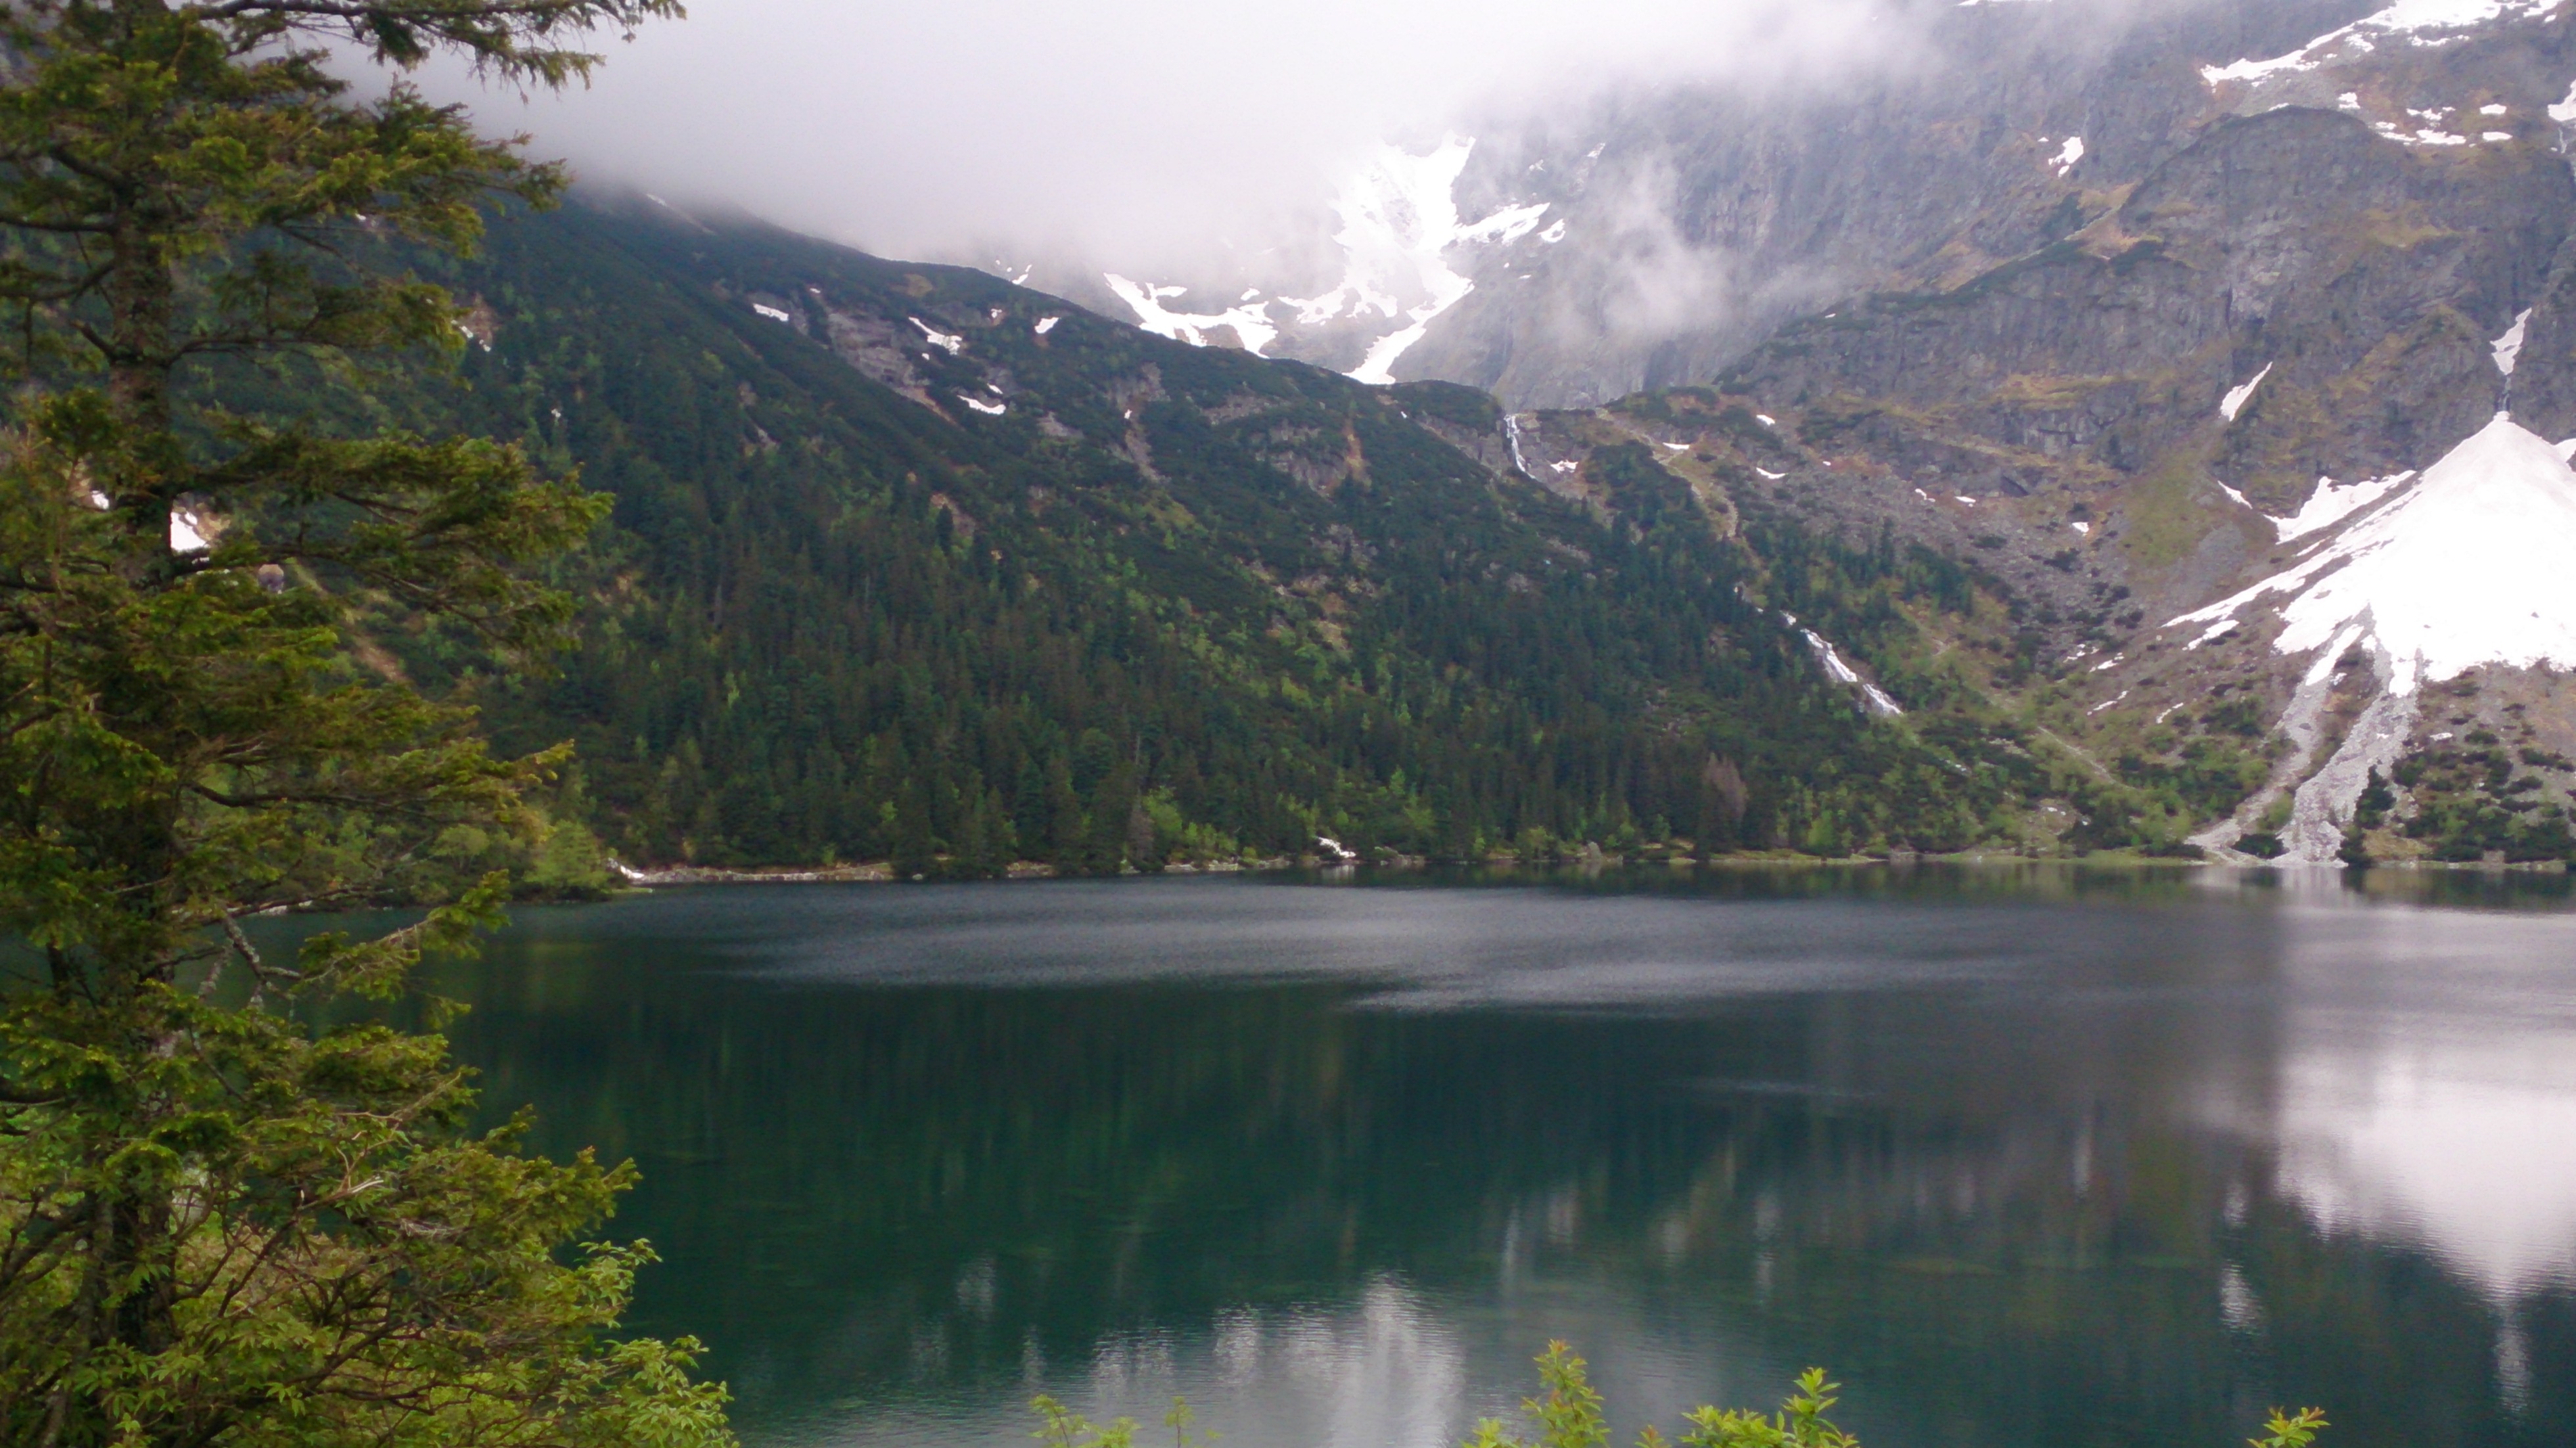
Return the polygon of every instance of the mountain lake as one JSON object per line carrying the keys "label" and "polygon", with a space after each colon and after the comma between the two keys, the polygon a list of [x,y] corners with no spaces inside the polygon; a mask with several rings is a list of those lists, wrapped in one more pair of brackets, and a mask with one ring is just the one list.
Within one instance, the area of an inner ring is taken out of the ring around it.
{"label": "mountain lake", "polygon": [[2566,876],[1927,866],[1909,868],[1207,877],[993,885],[700,887],[585,907],[530,908],[476,960],[439,966],[430,987],[472,1007],[449,1031],[496,1116],[533,1104],[538,1149],[634,1158],[644,1178],[608,1231],[656,1246],[631,1327],[704,1339],[748,1445],[1025,1445],[1041,1391],[1098,1421],[1132,1415],[1152,1448],[1176,1394],[1231,1448],[1448,1448],[1533,1389],[1532,1355],[1561,1338],[1590,1360],[1620,1444],[1700,1403],[1772,1406],[1810,1363],[1844,1385],[1834,1417],[1872,1448],[2236,1445],[2274,1405],[2326,1407],[2325,1446],[2576,1443],[2576,905]]}

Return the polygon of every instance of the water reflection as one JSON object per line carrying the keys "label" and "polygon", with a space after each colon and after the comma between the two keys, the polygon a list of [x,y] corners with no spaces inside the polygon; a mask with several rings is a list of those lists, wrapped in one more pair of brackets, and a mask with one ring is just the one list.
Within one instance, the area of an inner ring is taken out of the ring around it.
{"label": "water reflection", "polygon": [[2242,882],[2215,875],[1925,872],[1584,880],[1547,888],[1307,888],[1255,882],[706,892],[534,917],[449,987],[478,1004],[459,1035],[499,1102],[538,1101],[549,1143],[637,1155],[649,1175],[621,1229],[651,1235],[670,1261],[647,1282],[641,1326],[710,1337],[755,1443],[1019,1442],[1031,1391],[1152,1422],[1179,1391],[1236,1447],[1446,1445],[1525,1390],[1527,1356],[1558,1335],[1592,1355],[1628,1427],[1704,1400],[1765,1401],[1804,1363],[1832,1364],[1872,1446],[2230,1443],[2275,1401],[2330,1403],[2345,1442],[2560,1444],[2576,1436],[2576,928],[2561,881]]}
{"label": "water reflection", "polygon": [[2279,1144],[2278,1185],[2327,1231],[2418,1242],[2501,1304],[2541,1286],[2566,1283],[2576,1264],[2576,962],[2557,919],[2481,919],[2466,930],[2450,915],[2311,913],[2287,955],[2290,1010],[2279,1069],[2279,1108],[2259,1129]]}

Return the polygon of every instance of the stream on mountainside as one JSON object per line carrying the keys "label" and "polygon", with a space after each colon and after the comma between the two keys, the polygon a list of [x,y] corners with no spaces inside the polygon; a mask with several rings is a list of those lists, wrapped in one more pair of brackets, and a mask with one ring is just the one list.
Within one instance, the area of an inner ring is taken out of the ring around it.
{"label": "stream on mountainside", "polygon": [[941,887],[827,886],[682,889],[599,907],[532,909],[478,961],[441,967],[436,985],[474,1006],[452,1033],[500,1107],[535,1102],[543,1148],[634,1156],[646,1175],[614,1229],[655,1242],[634,1326],[706,1338],[748,1445],[1026,1443],[1032,1393],[1154,1425],[1177,1392],[1234,1448],[1445,1448],[1529,1389],[1529,1357],[1560,1336],[1591,1357],[1620,1441],[1701,1401],[1767,1405],[1810,1362],[1846,1385],[1840,1419],[1873,1448],[2238,1444],[2273,1403],[2328,1406],[2331,1445],[2576,1442],[2576,906],[2564,876],[2326,874],[1927,868],[1644,873],[1552,880],[1242,878]]}

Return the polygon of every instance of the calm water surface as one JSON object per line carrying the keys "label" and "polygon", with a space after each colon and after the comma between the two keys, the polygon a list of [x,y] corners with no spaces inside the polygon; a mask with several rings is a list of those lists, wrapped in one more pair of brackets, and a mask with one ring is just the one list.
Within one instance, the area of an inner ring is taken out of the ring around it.
{"label": "calm water surface", "polygon": [[1610,1394],[1621,1435],[1701,1401],[1770,1402],[1798,1367],[1822,1362],[1846,1385],[1846,1422],[1874,1448],[2237,1444],[2272,1402],[2327,1404],[2340,1445],[2576,1444],[2576,923],[2563,880],[2292,880],[2196,873],[2091,876],[2033,870],[1378,884],[1218,879],[964,887],[782,887],[676,891],[606,907],[536,911],[442,986],[475,1006],[454,1034],[499,1105],[534,1102],[549,1151],[593,1145],[646,1171],[616,1230],[655,1241],[636,1326],[706,1338],[750,1444],[1024,1445],[1032,1392],[1152,1423],[1180,1392],[1237,1448],[1444,1448],[1527,1390],[1529,1357],[1552,1336],[1574,1340]]}

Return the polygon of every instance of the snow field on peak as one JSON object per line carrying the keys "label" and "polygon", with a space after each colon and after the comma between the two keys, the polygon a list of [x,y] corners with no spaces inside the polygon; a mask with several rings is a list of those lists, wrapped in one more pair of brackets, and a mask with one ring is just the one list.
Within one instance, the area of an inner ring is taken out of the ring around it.
{"label": "snow field on peak", "polygon": [[2227,66],[2202,66],[2203,82],[2213,87],[2228,81],[2256,81],[2277,73],[2315,70],[2335,55],[2318,52],[2365,53],[2375,49],[2377,40],[2387,39],[2414,44],[2440,44],[2456,32],[2502,20],[2536,17],[2554,9],[2561,0],[2397,0],[2380,11],[2317,38],[2287,54],[2267,59],[2241,59]]}
{"label": "snow field on peak", "polygon": [[[1149,332],[1203,346],[1208,332],[1229,325],[1256,355],[1279,335],[1269,309],[1274,303],[1295,309],[1295,323],[1311,328],[1341,317],[1377,316],[1404,324],[1377,338],[1349,376],[1364,383],[1388,385],[1395,360],[1424,336],[1430,323],[1473,291],[1473,282],[1450,266],[1448,252],[1467,245],[1507,245],[1537,230],[1551,203],[1506,206],[1476,221],[1461,219],[1453,192],[1474,148],[1474,139],[1451,136],[1421,156],[1387,145],[1341,189],[1332,205],[1340,224],[1332,240],[1344,251],[1344,275],[1332,289],[1313,297],[1254,302],[1252,292],[1225,312],[1203,315],[1173,312],[1162,304],[1185,289],[1137,283],[1110,273],[1103,278]],[[1562,218],[1539,237],[1552,243],[1563,239]]]}
{"label": "snow field on peak", "polygon": [[[1508,244],[1537,229],[1549,203],[1506,207],[1474,223],[1461,220],[1453,192],[1476,143],[1453,135],[1424,155],[1414,156],[1390,145],[1344,189],[1333,205],[1342,225],[1333,238],[1345,253],[1345,274],[1336,288],[1311,299],[1282,299],[1299,308],[1299,323],[1313,326],[1346,313],[1355,318],[1371,310],[1408,324],[1374,342],[1350,377],[1376,386],[1392,383],[1392,364],[1424,335],[1430,322],[1468,296],[1474,283],[1449,265],[1447,254],[1456,245]],[[1426,299],[1408,309],[1401,306],[1399,295],[1419,293]]]}
{"label": "snow field on peak", "polygon": [[2576,545],[2576,474],[2550,444],[2501,415],[2411,482],[2403,476],[2337,490],[2323,485],[2297,519],[2275,524],[2293,538],[2327,526],[2309,518],[2322,502],[2345,517],[2367,505],[2361,494],[2398,495],[2288,569],[2208,607],[2178,616],[2168,625],[2211,624],[2203,642],[2234,626],[2239,611],[2270,595],[2289,593],[2275,650],[2282,655],[2304,654],[2346,634],[2375,641],[2391,672],[2389,693],[2401,696],[2482,665],[2576,667],[2576,572],[2566,562]]}

